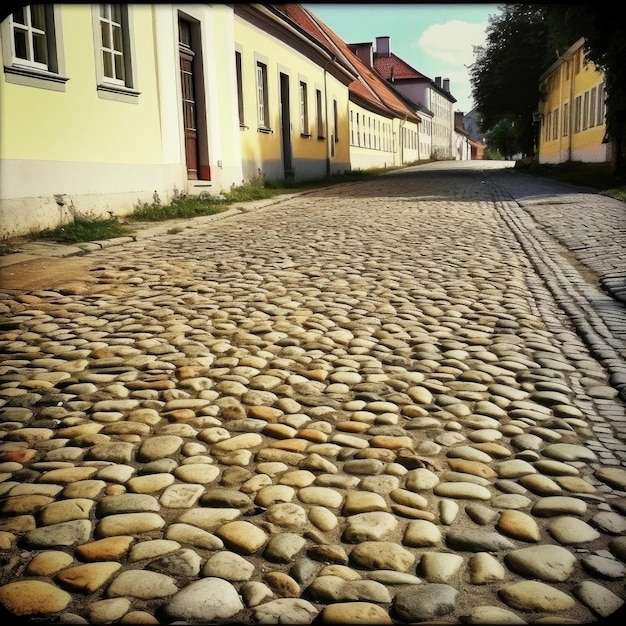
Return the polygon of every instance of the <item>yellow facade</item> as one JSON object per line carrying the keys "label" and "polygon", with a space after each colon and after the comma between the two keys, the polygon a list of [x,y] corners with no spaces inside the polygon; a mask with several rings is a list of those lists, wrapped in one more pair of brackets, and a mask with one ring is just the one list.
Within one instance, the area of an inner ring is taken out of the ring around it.
{"label": "yellow facade", "polygon": [[[61,5],[66,63],[67,82],[65,93],[40,89],[34,99],[31,88],[5,82],[1,82],[2,96],[0,149],[4,158],[71,161],[135,163],[152,163],[161,150],[159,133],[152,130],[159,127],[159,114],[153,57],[152,6],[135,5],[133,9],[136,63],[142,70],[136,85],[142,96],[132,104],[100,98],[94,84],[96,74],[93,38],[92,10],[89,5]],[[143,137],[142,141],[128,141],[129,137]]]}
{"label": "yellow facade", "polygon": [[287,28],[281,28],[268,16],[244,5],[236,5],[234,29],[235,45],[240,76],[240,132],[243,174],[246,181],[260,175],[267,180],[293,177],[297,180],[318,178],[350,169],[350,155],[347,131],[348,107],[348,75],[342,76],[330,71],[333,61],[315,46]]}
{"label": "yellow facade", "polygon": [[538,155],[540,163],[555,164],[571,161],[592,162],[605,162],[610,160],[609,144],[603,142],[605,135],[605,97],[604,74],[590,62],[585,62],[582,39],[581,39],[563,54],[541,77],[541,88],[544,96],[540,106],[541,122],[539,130]]}

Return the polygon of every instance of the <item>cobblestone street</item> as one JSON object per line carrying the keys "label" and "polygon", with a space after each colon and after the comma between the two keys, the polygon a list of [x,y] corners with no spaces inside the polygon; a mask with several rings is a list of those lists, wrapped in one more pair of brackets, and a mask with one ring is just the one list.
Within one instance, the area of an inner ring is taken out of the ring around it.
{"label": "cobblestone street", "polygon": [[30,623],[106,624],[265,623],[455,624],[594,623],[617,613],[626,598],[626,223],[623,203],[578,189],[513,173],[496,162],[435,163],[293,197],[265,207],[190,225],[182,230],[87,253],[90,280],[81,288],[3,289],[0,298],[0,615]]}

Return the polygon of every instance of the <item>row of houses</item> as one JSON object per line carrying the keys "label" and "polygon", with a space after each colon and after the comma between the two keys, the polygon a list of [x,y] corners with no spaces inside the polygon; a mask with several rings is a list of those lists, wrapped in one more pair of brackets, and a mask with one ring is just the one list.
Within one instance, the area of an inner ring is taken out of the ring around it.
{"label": "row of houses", "polygon": [[446,79],[426,77],[392,53],[390,37],[377,37],[375,42],[348,44],[312,13],[299,4],[50,4],[22,6],[0,22],[2,74],[0,78],[0,232],[4,238],[58,226],[77,216],[101,217],[129,215],[139,203],[170,200],[175,193],[218,193],[256,179],[314,179],[355,169],[396,166],[428,159],[470,159],[473,153]]}

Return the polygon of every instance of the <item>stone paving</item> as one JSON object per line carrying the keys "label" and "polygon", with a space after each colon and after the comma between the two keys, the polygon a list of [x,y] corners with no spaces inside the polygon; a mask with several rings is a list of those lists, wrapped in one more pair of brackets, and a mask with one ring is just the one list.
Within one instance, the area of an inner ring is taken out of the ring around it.
{"label": "stone paving", "polygon": [[596,291],[562,257],[549,260],[540,245],[549,243],[518,196],[533,192],[533,179],[510,183],[513,177],[474,163],[413,168],[367,182],[327,189],[223,220],[195,224],[183,231],[91,252],[93,279],[85,294],[56,289],[7,290],[1,295],[0,434],[0,606],[5,618],[29,623],[126,624],[245,623],[430,623],[453,624],[594,623],[618,614],[626,597],[626,409],[619,395],[620,322],[585,304]]}

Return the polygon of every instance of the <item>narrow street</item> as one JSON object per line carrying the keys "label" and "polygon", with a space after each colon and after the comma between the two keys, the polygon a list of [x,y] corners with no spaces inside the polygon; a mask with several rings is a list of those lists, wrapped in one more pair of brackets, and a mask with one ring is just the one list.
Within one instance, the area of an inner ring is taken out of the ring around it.
{"label": "narrow street", "polygon": [[583,190],[512,173],[498,161],[439,162],[394,172],[367,182],[332,187],[159,236],[97,250],[81,257],[83,289],[3,288],[0,297],[0,567],[0,615],[27,623],[138,624],[210,623],[451,624],[595,623],[616,614],[626,598],[626,224],[624,204]]}

